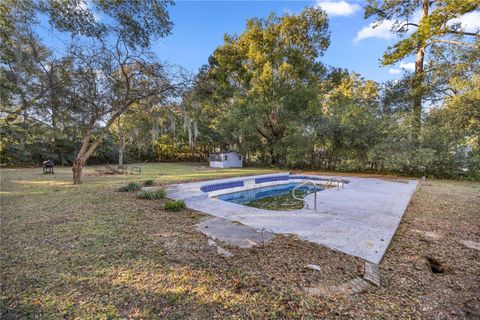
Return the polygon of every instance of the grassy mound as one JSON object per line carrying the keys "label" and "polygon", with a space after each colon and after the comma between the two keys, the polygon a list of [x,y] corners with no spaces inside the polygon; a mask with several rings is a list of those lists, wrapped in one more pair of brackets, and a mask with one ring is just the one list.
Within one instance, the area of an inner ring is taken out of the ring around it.
{"label": "grassy mound", "polygon": [[143,183],[144,186],[153,186],[154,184],[154,180],[152,179],[147,179],[149,180],[145,180]]}
{"label": "grassy mound", "polygon": [[132,182],[128,184],[119,188],[118,191],[121,192],[132,192],[139,191],[141,188],[142,187],[138,184],[134,182]]}
{"label": "grassy mound", "polygon": [[166,191],[162,189],[157,189],[159,190],[147,191],[142,191],[137,194],[137,198],[141,199],[152,200],[156,200],[165,198],[166,194]]}

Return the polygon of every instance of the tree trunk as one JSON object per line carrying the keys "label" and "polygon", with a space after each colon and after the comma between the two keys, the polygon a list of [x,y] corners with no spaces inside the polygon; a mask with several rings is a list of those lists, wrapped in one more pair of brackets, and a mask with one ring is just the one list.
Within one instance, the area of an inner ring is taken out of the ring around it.
{"label": "tree trunk", "polygon": [[[424,43],[418,43],[418,49],[416,54],[415,67],[415,74],[413,82],[413,109],[414,125],[415,137],[418,141],[420,134],[421,125],[422,105],[423,92],[424,72],[424,65],[425,47]],[[423,0],[422,5],[421,17],[420,22],[428,16],[429,6],[429,0]]]}
{"label": "tree trunk", "polygon": [[73,184],[78,184],[82,183],[83,167],[85,160],[82,158],[77,158],[73,163],[72,167],[73,177]]}
{"label": "tree trunk", "polygon": [[127,109],[131,104],[129,104],[122,110],[116,112],[112,116],[107,122],[101,133],[98,137],[94,143],[90,144],[90,140],[93,134],[94,129],[95,125],[95,118],[90,122],[90,126],[85,134],[82,139],[81,147],[74,162],[72,166],[73,178],[73,184],[80,184],[82,181],[82,176],[83,166],[93,153],[96,149],[102,142],[105,135],[107,131],[110,127],[121,114],[121,112]]}
{"label": "tree trunk", "polygon": [[277,159],[275,154],[273,145],[271,143],[268,148],[269,150],[270,160],[270,164],[271,166],[275,166],[277,163]]}
{"label": "tree trunk", "polygon": [[118,128],[118,137],[119,141],[118,152],[118,165],[121,166],[123,165],[124,151],[125,148],[124,137],[123,129],[121,125],[121,116],[119,116],[117,120]]}
{"label": "tree trunk", "polygon": [[100,135],[94,143],[90,145],[89,143],[91,135],[93,129],[89,129],[87,134],[82,140],[82,145],[72,166],[73,178],[73,183],[78,184],[82,183],[83,167],[86,162],[100,144],[102,142],[104,134]]}

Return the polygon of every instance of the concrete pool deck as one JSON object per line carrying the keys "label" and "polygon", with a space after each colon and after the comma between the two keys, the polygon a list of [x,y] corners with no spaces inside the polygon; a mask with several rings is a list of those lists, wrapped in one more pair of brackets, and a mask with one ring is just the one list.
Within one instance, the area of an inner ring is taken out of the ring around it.
{"label": "concrete pool deck", "polygon": [[[343,177],[348,182],[343,189],[332,188],[317,192],[317,211],[306,209],[291,211],[276,211],[260,209],[220,200],[201,190],[202,186],[214,183],[227,183],[235,181],[252,179],[260,176],[249,176],[172,185],[167,190],[168,197],[177,200],[185,200],[187,207],[205,213],[232,221],[236,221],[253,228],[279,234],[296,234],[300,239],[323,245],[350,255],[356,256],[373,263],[379,264],[387,250],[417,185],[416,179],[405,182],[368,178]],[[305,199],[313,209],[313,194],[309,194]],[[328,179],[332,177],[320,176],[314,176]],[[295,175],[290,175],[290,179],[294,179]]]}

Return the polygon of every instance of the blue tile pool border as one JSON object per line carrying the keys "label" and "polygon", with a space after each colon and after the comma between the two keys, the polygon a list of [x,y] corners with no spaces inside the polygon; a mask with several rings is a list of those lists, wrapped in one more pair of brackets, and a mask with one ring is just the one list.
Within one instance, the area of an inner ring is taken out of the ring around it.
{"label": "blue tile pool border", "polygon": [[[264,176],[256,178],[254,180],[255,185],[264,183],[269,182],[275,182],[284,181],[288,182],[290,180],[308,180],[325,181],[325,178],[307,175],[296,175],[284,174],[280,175],[276,175],[268,176]],[[234,188],[239,187],[245,187],[245,180],[236,180],[234,181],[205,185],[200,187],[200,190],[206,193],[221,190]],[[348,183],[348,180],[343,182]]]}
{"label": "blue tile pool border", "polygon": [[289,180],[289,175],[284,175],[280,176],[273,176],[257,178],[256,177],[255,182],[256,184],[268,182],[283,181]]}
{"label": "blue tile pool border", "polygon": [[243,187],[244,185],[244,181],[242,180],[238,181],[235,181],[217,184],[206,185],[201,187],[200,189],[204,192],[210,192],[220,190],[233,188],[238,187]]}

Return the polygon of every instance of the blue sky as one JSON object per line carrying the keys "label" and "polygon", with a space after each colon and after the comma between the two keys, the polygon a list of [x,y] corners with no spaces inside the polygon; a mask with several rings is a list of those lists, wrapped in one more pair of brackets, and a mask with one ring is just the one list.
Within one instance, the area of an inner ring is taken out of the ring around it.
{"label": "blue sky", "polygon": [[[224,34],[240,34],[245,28],[246,20],[251,17],[267,17],[270,12],[275,12],[279,15],[286,13],[297,13],[306,7],[319,5],[317,1],[178,1],[169,11],[175,25],[171,35],[158,41],[154,46],[155,51],[161,59],[180,65],[191,71],[197,71],[200,66],[207,63],[209,55],[213,52],[216,47],[222,44]],[[329,2],[325,7],[329,15],[329,28],[331,32],[331,44],[325,55],[319,59],[325,63],[333,66],[347,68],[360,74],[366,78],[381,81],[399,78],[401,74],[399,66],[392,67],[380,67],[378,62],[387,46],[396,42],[392,35],[382,35],[377,32],[377,36],[369,36],[368,32],[364,33],[367,37],[359,41],[355,40],[359,31],[368,26],[371,21],[364,20],[361,2],[331,1],[322,1],[320,5]],[[402,65],[408,68],[408,60]]]}
{"label": "blue sky", "polygon": [[[180,1],[169,8],[170,17],[174,24],[172,35],[154,42],[152,49],[159,58],[169,63],[178,65],[192,72],[197,72],[200,67],[208,62],[208,58],[217,47],[223,43],[224,34],[239,34],[244,31],[247,19],[253,17],[265,18],[272,12],[281,15],[288,13],[299,13],[307,6],[319,6],[326,11],[329,17],[329,29],[331,33],[331,45],[320,60],[328,65],[345,68],[358,73],[367,79],[371,79],[380,82],[400,78],[404,71],[413,71],[415,58],[409,57],[393,66],[381,67],[378,62],[386,48],[392,45],[399,39],[390,31],[394,21],[384,21],[376,28],[372,28],[373,20],[364,20],[363,13],[364,0],[321,0],[299,1]],[[60,49],[58,39],[69,37],[64,34],[52,33],[44,16],[38,31],[46,44],[58,50]],[[476,11],[454,19],[452,23],[461,23],[466,31],[480,30],[480,11]],[[79,7],[93,10],[96,19],[102,20],[107,18],[96,13],[91,0],[82,0]],[[409,21],[420,21],[419,12],[415,12]]]}

